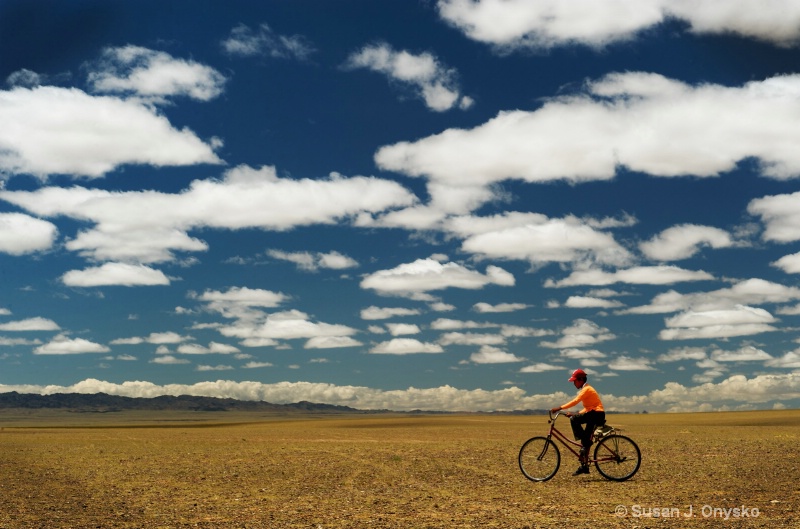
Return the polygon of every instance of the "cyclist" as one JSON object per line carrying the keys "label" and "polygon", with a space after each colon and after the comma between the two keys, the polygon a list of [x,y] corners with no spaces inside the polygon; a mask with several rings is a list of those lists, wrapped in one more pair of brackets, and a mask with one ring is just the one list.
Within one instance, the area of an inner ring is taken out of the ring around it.
{"label": "cyclist", "polygon": [[601,399],[596,390],[587,383],[587,373],[581,369],[576,369],[568,380],[573,383],[579,391],[575,399],[559,407],[551,408],[552,413],[571,408],[579,403],[583,404],[583,409],[577,414],[565,412],[570,419],[571,426],[576,440],[580,440],[582,445],[580,453],[580,466],[573,475],[588,474],[589,468],[587,463],[589,450],[592,443],[591,437],[596,427],[605,425],[605,414]]}

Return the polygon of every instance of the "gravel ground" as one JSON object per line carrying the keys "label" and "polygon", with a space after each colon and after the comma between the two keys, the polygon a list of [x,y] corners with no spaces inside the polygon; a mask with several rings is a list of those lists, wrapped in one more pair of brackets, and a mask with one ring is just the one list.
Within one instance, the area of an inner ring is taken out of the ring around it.
{"label": "gravel ground", "polygon": [[617,415],[608,418],[639,444],[644,459],[638,475],[624,483],[606,481],[593,469],[589,476],[571,476],[578,463],[562,450],[562,468],[552,480],[539,484],[524,479],[517,466],[517,451],[526,438],[546,433],[547,418],[510,416],[363,416],[263,421],[249,424],[209,424],[127,428],[125,422],[81,428],[59,423],[58,427],[4,427],[0,433],[0,528],[311,528],[537,528],[590,527],[595,528],[718,527],[727,522],[737,527],[799,528],[800,496],[797,486],[800,412],[779,412],[673,415]]}

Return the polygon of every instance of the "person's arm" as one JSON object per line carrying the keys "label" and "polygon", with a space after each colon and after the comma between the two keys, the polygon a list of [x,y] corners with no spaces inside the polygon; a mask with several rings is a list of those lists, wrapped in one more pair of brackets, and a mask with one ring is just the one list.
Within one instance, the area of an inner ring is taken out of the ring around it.
{"label": "person's arm", "polygon": [[578,394],[575,399],[559,407],[551,409],[551,413],[555,413],[561,410],[568,409],[576,405],[582,401],[584,393],[583,388]]}

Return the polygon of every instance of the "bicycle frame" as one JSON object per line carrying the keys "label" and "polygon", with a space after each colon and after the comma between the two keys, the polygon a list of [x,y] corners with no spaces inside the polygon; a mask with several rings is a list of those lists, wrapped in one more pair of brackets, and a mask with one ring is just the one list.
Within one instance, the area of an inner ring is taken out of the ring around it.
{"label": "bicycle frame", "polygon": [[[549,417],[550,429],[547,438],[551,440],[555,438],[577,458],[580,460],[580,449],[583,448],[581,443],[572,440],[555,427],[556,420],[561,414],[560,410],[554,415],[549,411]],[[587,449],[586,458],[586,464],[601,462],[612,461],[616,459],[615,454],[609,454],[609,456],[597,459],[591,459]],[[594,432],[592,432],[592,442],[597,441],[594,438]],[[549,445],[545,445],[545,453]],[[541,457],[544,455],[544,451]]]}

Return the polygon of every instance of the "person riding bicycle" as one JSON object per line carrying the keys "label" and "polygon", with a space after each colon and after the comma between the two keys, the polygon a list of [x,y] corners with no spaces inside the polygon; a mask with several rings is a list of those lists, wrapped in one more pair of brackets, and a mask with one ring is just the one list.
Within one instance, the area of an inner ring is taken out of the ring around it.
{"label": "person riding bicycle", "polygon": [[573,383],[579,391],[575,399],[561,406],[552,408],[552,413],[571,408],[581,402],[584,408],[577,414],[568,412],[564,413],[570,418],[571,427],[576,440],[580,440],[582,445],[580,453],[581,466],[572,475],[589,474],[589,468],[587,463],[589,450],[592,443],[592,434],[597,427],[605,424],[605,413],[600,396],[594,388],[587,384],[587,373],[581,369],[576,369],[568,380]]}

